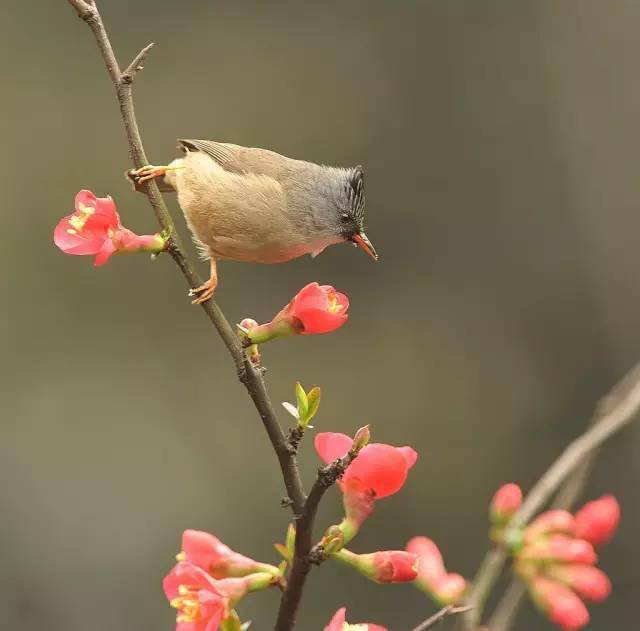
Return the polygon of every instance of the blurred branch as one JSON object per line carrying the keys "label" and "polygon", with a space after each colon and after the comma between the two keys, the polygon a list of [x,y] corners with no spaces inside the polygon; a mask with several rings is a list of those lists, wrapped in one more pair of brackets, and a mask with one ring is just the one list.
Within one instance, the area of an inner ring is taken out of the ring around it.
{"label": "blurred branch", "polygon": [[424,621],[416,627],[411,630],[414,631],[427,631],[441,622],[450,616],[464,613],[470,610],[470,606],[464,606],[456,607],[452,605],[449,605],[444,607],[433,615]]}
{"label": "blurred branch", "polygon": [[[589,428],[569,445],[539,480],[531,490],[519,510],[510,522],[505,532],[505,539],[509,540],[543,507],[566,479],[588,458],[609,438],[628,424],[640,410],[640,364],[638,364],[601,401],[597,407]],[[501,574],[508,554],[500,548],[496,548],[487,553],[474,579],[473,588],[468,602],[472,608],[465,617],[465,624],[468,629],[475,629],[481,620],[485,603]],[[581,490],[581,484],[586,478],[586,465],[580,476],[569,486],[572,494],[578,494]]]}
{"label": "blurred branch", "polygon": [[[295,516],[301,514],[305,500],[305,493],[300,478],[295,455],[290,448],[270,402],[260,370],[246,358],[235,332],[216,303],[210,300],[201,305],[219,334],[233,359],[239,380],[244,384],[258,412],[278,458],[288,496]],[[98,8],[93,0],[68,0],[79,16],[91,29],[115,89],[128,142],[132,162],[137,169],[148,164],[135,114],[132,93],[133,82],[151,48],[151,44],[142,49],[123,73],[120,68]],[[161,227],[170,237],[169,252],[192,289],[202,284],[193,266],[184,253],[184,249],[164,200],[155,182],[149,180],[143,187]]]}

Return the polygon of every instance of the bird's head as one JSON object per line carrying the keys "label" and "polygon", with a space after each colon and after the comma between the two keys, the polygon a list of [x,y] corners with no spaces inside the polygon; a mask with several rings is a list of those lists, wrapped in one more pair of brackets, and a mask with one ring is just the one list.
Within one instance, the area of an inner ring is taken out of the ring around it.
{"label": "bird's head", "polygon": [[362,249],[377,262],[378,255],[364,231],[364,209],[365,205],[364,174],[361,165],[347,169],[341,169],[335,199],[338,216],[335,228],[343,239]]}

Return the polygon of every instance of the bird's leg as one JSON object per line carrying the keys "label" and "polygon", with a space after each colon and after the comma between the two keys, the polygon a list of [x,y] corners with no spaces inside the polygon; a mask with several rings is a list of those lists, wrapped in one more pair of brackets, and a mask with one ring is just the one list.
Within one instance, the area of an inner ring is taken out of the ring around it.
{"label": "bird's leg", "polygon": [[169,167],[163,166],[146,165],[138,169],[133,169],[129,171],[129,175],[134,179],[137,184],[140,184],[146,181],[159,177],[163,177],[166,173]]}
{"label": "bird's leg", "polygon": [[213,297],[216,288],[218,284],[217,269],[216,259],[210,257],[210,278],[200,286],[189,291],[190,296],[198,295],[192,302],[192,304],[201,304]]}

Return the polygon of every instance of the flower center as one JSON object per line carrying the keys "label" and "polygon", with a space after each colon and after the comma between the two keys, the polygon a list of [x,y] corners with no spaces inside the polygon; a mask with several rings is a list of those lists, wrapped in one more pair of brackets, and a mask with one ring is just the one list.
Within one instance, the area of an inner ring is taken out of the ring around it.
{"label": "flower center", "polygon": [[329,291],[327,294],[327,311],[331,313],[336,313],[343,309],[343,305],[339,304],[337,300],[337,296],[335,291]]}
{"label": "flower center", "polygon": [[180,585],[178,589],[179,595],[170,601],[170,606],[178,610],[177,622],[194,622],[198,620],[200,616],[200,603],[198,597],[198,589],[184,585]]}
{"label": "flower center", "polygon": [[81,203],[78,207],[79,214],[75,214],[69,219],[69,223],[73,228],[67,231],[71,234],[75,234],[82,231],[86,222],[91,215],[95,213],[95,209],[91,207]]}

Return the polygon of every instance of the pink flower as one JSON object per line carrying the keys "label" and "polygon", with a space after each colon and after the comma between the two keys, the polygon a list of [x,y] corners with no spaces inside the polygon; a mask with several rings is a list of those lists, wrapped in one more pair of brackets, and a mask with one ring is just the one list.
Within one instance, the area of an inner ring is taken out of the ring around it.
{"label": "pink flower", "polygon": [[[343,489],[348,487],[352,491],[358,489],[363,492],[371,492],[377,500],[394,494],[400,490],[405,483],[409,470],[415,463],[418,457],[416,451],[407,446],[398,448],[386,444],[372,443],[363,447],[354,460],[347,468],[339,484]],[[328,432],[317,434],[314,442],[316,450],[321,459],[327,464],[346,455],[353,445],[353,439],[345,434]]]}
{"label": "pink flower", "polygon": [[217,631],[221,623],[229,614],[238,601],[249,592],[266,588],[274,584],[274,578],[271,574],[257,573],[240,578],[214,579],[203,569],[187,561],[179,561],[163,580],[163,588],[171,606],[178,609],[176,631]]}
{"label": "pink flower", "polygon": [[575,514],[576,528],[576,536],[591,542],[595,546],[599,546],[608,542],[614,534],[619,524],[621,512],[619,504],[615,497],[611,495],[606,495],[598,499],[587,503]]}
{"label": "pink flower", "polygon": [[295,325],[296,329],[299,325],[301,334],[318,334],[330,332],[342,326],[348,319],[346,312],[349,306],[349,301],[346,295],[338,292],[330,285],[324,285],[320,286],[316,281],[304,287],[283,310],[277,317],[296,320],[300,323]]}
{"label": "pink flower", "polygon": [[519,486],[513,483],[508,483],[500,487],[493,497],[490,507],[490,514],[492,523],[504,523],[513,516],[520,507],[522,503],[523,495]]}
{"label": "pink flower", "polygon": [[531,543],[526,545],[517,556],[522,560],[529,561],[573,563],[594,565],[597,561],[597,556],[591,544],[586,540],[574,538],[561,534],[554,534],[546,538],[538,539]]}
{"label": "pink flower", "polygon": [[443,605],[452,604],[460,600],[466,588],[466,580],[458,574],[446,572],[442,555],[436,544],[430,538],[419,536],[410,540],[407,544],[406,549],[417,556],[418,560],[416,584],[424,591],[431,595],[437,602]]}
{"label": "pink flower", "polygon": [[599,569],[590,565],[578,564],[554,564],[545,570],[549,577],[562,583],[573,590],[576,594],[585,600],[597,603],[604,601],[610,595],[611,589],[611,582],[605,573]]}
{"label": "pink flower", "polygon": [[357,629],[360,631],[387,631],[387,629],[379,625],[368,623],[360,623],[356,625],[350,625],[345,620],[346,612],[346,608],[343,607],[336,612],[329,624],[325,627],[324,631],[347,631],[350,629]]}
{"label": "pink flower", "polygon": [[181,560],[185,560],[203,569],[216,579],[245,576],[252,573],[261,572],[266,572],[279,576],[279,569],[270,565],[257,562],[232,550],[213,535],[205,532],[193,530],[187,530],[183,533],[182,542],[182,551],[177,557]]}
{"label": "pink flower", "polygon": [[585,605],[575,593],[557,581],[538,575],[531,583],[531,592],[535,603],[546,615],[553,622],[565,631],[577,631],[588,624],[590,617]]}
{"label": "pink flower", "polygon": [[331,332],[343,325],[348,319],[347,310],[349,306],[349,301],[346,295],[335,291],[333,287],[329,285],[320,286],[316,281],[306,286],[268,323],[251,328],[246,334],[248,344],[260,344],[276,338],[294,334],[319,334]]}
{"label": "pink flower", "polygon": [[573,515],[564,510],[549,510],[541,514],[526,527],[524,534],[524,539],[526,543],[531,542],[540,537],[553,533],[560,533],[570,535],[575,534],[575,521]]}
{"label": "pink flower", "polygon": [[167,242],[160,234],[140,236],[123,227],[113,201],[110,197],[98,198],[89,190],[81,190],[75,197],[75,212],[61,219],[54,230],[54,242],[65,253],[75,255],[96,255],[94,264],[98,266],[103,265],[115,252],[134,252],[138,251],[159,252],[167,248]]}

